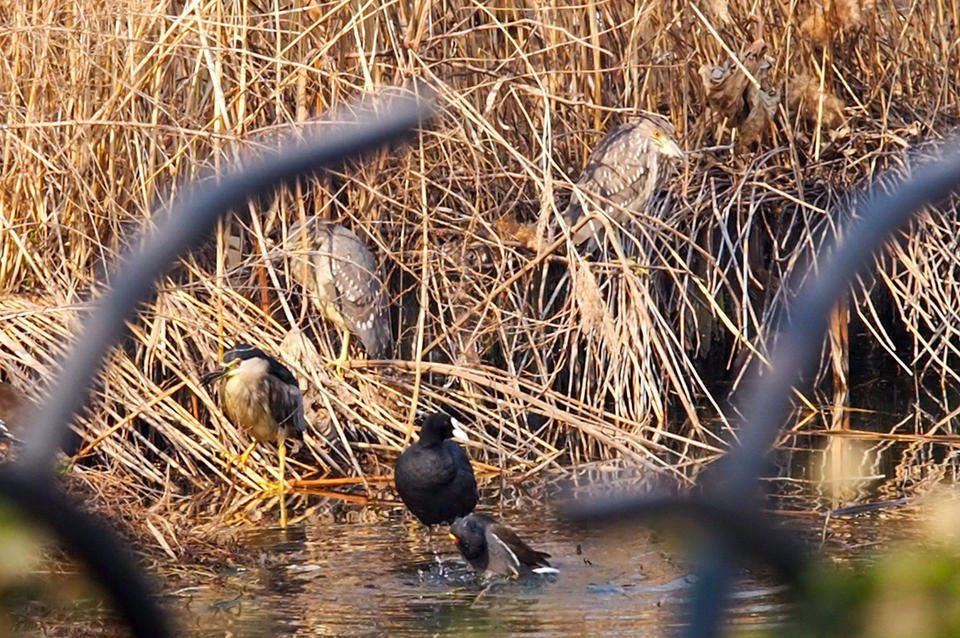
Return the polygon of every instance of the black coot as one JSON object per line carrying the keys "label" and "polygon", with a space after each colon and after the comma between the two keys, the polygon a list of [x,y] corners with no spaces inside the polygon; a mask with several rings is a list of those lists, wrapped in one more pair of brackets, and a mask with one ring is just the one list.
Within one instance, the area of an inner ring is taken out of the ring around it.
{"label": "black coot", "polygon": [[442,413],[428,415],[421,428],[419,440],[404,451],[397,460],[395,468],[395,484],[401,499],[411,512],[425,525],[451,522],[458,517],[468,514],[475,508],[478,501],[477,486],[473,470],[463,449],[450,439],[455,433],[465,438],[461,430],[455,427],[450,415]]}
{"label": "black coot", "polygon": [[509,576],[518,577],[532,572],[542,574],[558,572],[548,563],[549,554],[532,549],[509,528],[499,523],[491,516],[480,513],[473,513],[465,517],[457,519],[451,526],[451,538],[470,565],[486,579],[498,576]]}

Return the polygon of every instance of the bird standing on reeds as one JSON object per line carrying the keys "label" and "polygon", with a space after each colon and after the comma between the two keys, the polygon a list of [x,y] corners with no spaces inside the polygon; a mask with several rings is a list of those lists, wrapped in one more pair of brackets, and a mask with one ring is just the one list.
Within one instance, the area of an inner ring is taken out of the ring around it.
{"label": "bird standing on reeds", "polygon": [[276,441],[278,449],[280,481],[278,487],[281,505],[281,526],[286,526],[286,514],[284,498],[285,487],[285,476],[286,438],[293,436],[299,436],[305,428],[303,397],[296,380],[287,367],[258,348],[245,344],[240,344],[223,355],[223,366],[203,376],[202,382],[206,385],[220,379],[219,396],[221,407],[226,416],[233,424],[249,433],[254,439],[238,460],[238,465],[242,467],[258,442]]}
{"label": "bird standing on reeds", "polygon": [[358,236],[345,227],[313,216],[303,226],[295,226],[290,233],[290,241],[294,247],[295,254],[304,254],[304,245],[310,262],[293,264],[294,275],[310,293],[313,302],[320,312],[340,330],[342,337],[340,355],[330,363],[342,378],[342,367],[348,359],[351,334],[356,334],[363,344],[369,357],[376,359],[392,358],[394,343],[388,308],[383,285],[374,256]]}
{"label": "bird standing on reeds", "polygon": [[[596,195],[603,199],[596,204],[600,211],[622,225],[630,219],[627,211],[637,211],[646,206],[651,196],[660,187],[667,173],[668,161],[674,159],[685,160],[685,155],[675,140],[676,133],[672,124],[665,117],[652,113],[642,113],[636,120],[619,126],[607,134],[592,152],[585,168],[576,183],[587,195]],[[594,219],[583,225],[573,236],[573,243],[578,246],[591,239],[590,252],[598,246],[603,226],[599,220]],[[583,216],[587,200],[581,200],[581,195],[574,191],[563,215],[566,221],[572,228]]]}

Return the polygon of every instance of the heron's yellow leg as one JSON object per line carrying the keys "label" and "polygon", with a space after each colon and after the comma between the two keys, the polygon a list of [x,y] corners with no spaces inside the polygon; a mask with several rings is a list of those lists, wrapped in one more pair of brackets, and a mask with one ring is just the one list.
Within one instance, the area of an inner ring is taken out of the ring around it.
{"label": "heron's yellow leg", "polygon": [[343,333],[341,350],[339,356],[335,359],[329,362],[329,365],[335,369],[337,375],[342,379],[344,377],[343,372],[343,368],[348,359],[350,338],[351,334],[349,331],[344,331]]}
{"label": "heron's yellow leg", "polygon": [[279,470],[280,478],[278,487],[280,507],[280,524],[281,528],[286,528],[287,524],[287,520],[285,498],[286,487],[285,476],[285,467],[286,449],[284,437],[280,436],[278,443]]}
{"label": "heron's yellow leg", "polygon": [[245,450],[240,457],[238,461],[238,467],[243,468],[257,444],[257,441],[252,441]]}
{"label": "heron's yellow leg", "polygon": [[229,460],[227,467],[228,470],[232,464],[236,463],[238,472],[242,470],[252,452],[256,448],[257,441],[252,441],[239,457],[233,457],[228,454]]}

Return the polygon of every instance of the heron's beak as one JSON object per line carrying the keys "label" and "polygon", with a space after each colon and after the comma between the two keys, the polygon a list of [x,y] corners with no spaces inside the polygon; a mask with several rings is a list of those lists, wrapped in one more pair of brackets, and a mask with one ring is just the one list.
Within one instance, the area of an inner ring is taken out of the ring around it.
{"label": "heron's beak", "polygon": [[207,386],[209,385],[226,374],[227,370],[226,368],[219,368],[215,370],[205,374],[201,377],[201,381],[202,385]]}
{"label": "heron's beak", "polygon": [[449,539],[455,543],[456,544],[458,544],[459,540],[457,536],[452,533],[448,534]]}
{"label": "heron's beak", "polygon": [[687,162],[687,155],[673,139],[665,139],[660,146],[660,152],[664,155],[677,159],[684,163]]}
{"label": "heron's beak", "polygon": [[463,442],[470,442],[470,439],[466,432],[460,427],[460,423],[455,419],[451,418],[451,423],[453,427],[452,433],[452,437]]}
{"label": "heron's beak", "polygon": [[238,367],[238,362],[235,358],[225,365],[210,372],[205,374],[201,378],[201,383],[206,386],[223,377],[228,375]]}

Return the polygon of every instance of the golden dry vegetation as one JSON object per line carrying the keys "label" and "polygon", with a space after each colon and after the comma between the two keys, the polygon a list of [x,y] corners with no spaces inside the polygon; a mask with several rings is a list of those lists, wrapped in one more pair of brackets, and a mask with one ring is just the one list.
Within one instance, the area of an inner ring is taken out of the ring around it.
{"label": "golden dry vegetation", "polygon": [[[171,484],[189,492],[222,481],[253,492],[255,477],[272,473],[274,455],[262,448],[240,474],[228,462],[249,440],[227,423],[197,380],[215,363],[219,346],[246,340],[282,356],[307,393],[310,428],[292,469],[299,478],[384,474],[377,465],[410,440],[414,406],[452,407],[466,416],[478,443],[471,456],[492,468],[525,475],[572,462],[619,456],[686,481],[729,440],[727,396],[750,363],[763,360],[763,342],[789,289],[781,283],[800,267],[848,211],[848,191],[890,167],[903,167],[906,151],[946,135],[960,115],[957,4],[936,1],[588,1],[558,4],[411,0],[322,2],[33,0],[0,5],[0,142],[0,377],[39,398],[89,306],[111,265],[183,183],[280,133],[385,86],[422,79],[435,88],[441,115],[406,145],[251,206],[249,220],[226,220],[208,247],[179,262],[112,359],[86,416],[78,422],[78,464],[121,477],[124,488],[152,503]],[[821,370],[838,391],[847,387],[848,320],[887,367],[939,380],[938,415],[955,410],[958,280],[958,223],[952,209],[931,213],[879,261],[880,275],[855,285],[848,315],[838,315]],[[643,108],[669,116],[690,156],[661,198],[618,236],[622,259],[594,260],[577,255],[555,230],[573,182],[603,132]],[[340,347],[336,333],[318,317],[296,280],[297,259],[276,248],[290,225],[315,212],[352,227],[378,254],[391,292],[399,361],[370,364],[357,357],[343,381],[322,363]],[[896,431],[910,443],[954,431],[946,418],[933,431],[912,420]]]}

